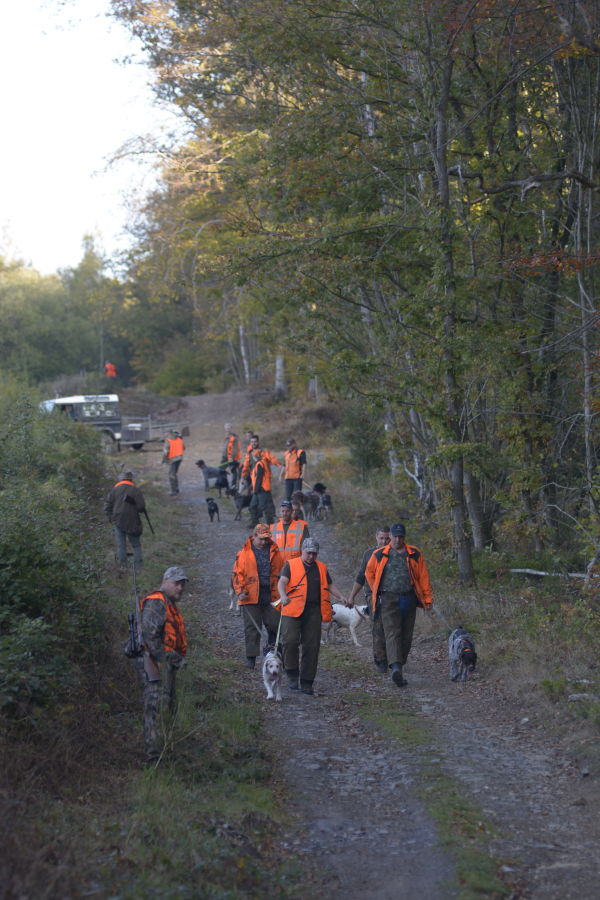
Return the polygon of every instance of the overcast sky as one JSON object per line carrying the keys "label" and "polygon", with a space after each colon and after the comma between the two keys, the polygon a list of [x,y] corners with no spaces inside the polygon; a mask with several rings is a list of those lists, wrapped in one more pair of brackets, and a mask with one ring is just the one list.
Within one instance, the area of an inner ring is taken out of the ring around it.
{"label": "overcast sky", "polygon": [[[107,161],[120,145],[139,134],[153,133],[159,137],[175,124],[173,118],[153,104],[150,70],[145,67],[138,46],[131,41],[125,29],[108,18],[109,0],[9,0],[3,8],[0,36],[0,100],[2,135],[0,142],[0,255],[22,259],[45,274],[77,264],[81,257],[81,244],[84,233],[97,234],[100,245],[108,255],[128,245],[124,229],[130,215],[131,196],[126,203],[121,194],[152,187],[153,179],[152,163],[138,159],[107,168]],[[138,64],[123,66],[117,61],[133,53]]]}

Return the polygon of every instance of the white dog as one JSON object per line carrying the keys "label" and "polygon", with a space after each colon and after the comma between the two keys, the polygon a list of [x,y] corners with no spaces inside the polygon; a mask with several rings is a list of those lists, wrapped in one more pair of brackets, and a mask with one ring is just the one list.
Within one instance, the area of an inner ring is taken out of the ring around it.
{"label": "white dog", "polygon": [[263,680],[267,693],[267,699],[274,699],[277,701],[282,701],[281,686],[283,675],[283,661],[281,656],[275,649],[271,649],[265,654],[262,672]]}
{"label": "white dog", "polygon": [[329,643],[331,634],[335,643],[338,628],[349,627],[352,640],[356,646],[361,646],[356,635],[356,631],[359,625],[368,618],[369,607],[367,605],[351,608],[346,607],[342,604],[333,604],[332,608],[333,618],[328,624],[326,635],[326,642]]}

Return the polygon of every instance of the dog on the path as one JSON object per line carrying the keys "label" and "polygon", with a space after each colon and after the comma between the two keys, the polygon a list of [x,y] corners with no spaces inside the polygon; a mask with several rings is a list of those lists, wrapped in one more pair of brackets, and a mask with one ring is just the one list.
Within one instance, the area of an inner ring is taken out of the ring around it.
{"label": "dog on the path", "polygon": [[195,463],[200,469],[204,478],[204,484],[205,490],[210,490],[210,481],[214,480],[214,487],[219,493],[219,498],[223,489],[227,489],[229,484],[225,471],[221,468],[208,466],[202,458]]}
{"label": "dog on the path", "polygon": [[458,627],[450,634],[448,641],[448,647],[450,666],[450,676],[452,681],[457,681],[466,682],[470,673],[474,672],[477,661],[477,656],[473,639],[465,629]]}
{"label": "dog on the path", "polygon": [[249,507],[252,497],[249,487],[246,482],[242,479],[239,490],[235,488],[227,488],[225,492],[227,496],[233,499],[236,509],[236,514],[234,517],[234,521],[240,521],[242,509]]}
{"label": "dog on the path", "polygon": [[218,505],[214,499],[209,497],[206,500],[209,517],[211,522],[213,522],[215,516],[220,523],[219,509]]}
{"label": "dog on the path", "polygon": [[356,646],[360,646],[356,633],[358,626],[369,617],[369,607],[366,605],[352,608],[348,608],[341,604],[332,604],[332,618],[328,625],[326,635],[326,642],[329,643],[332,637],[335,643],[338,629],[346,627],[349,629],[352,640]]}
{"label": "dog on the path", "polygon": [[274,699],[279,702],[282,700],[281,687],[283,676],[283,660],[276,648],[265,648],[265,653],[262,671],[263,682],[267,693],[267,699]]}

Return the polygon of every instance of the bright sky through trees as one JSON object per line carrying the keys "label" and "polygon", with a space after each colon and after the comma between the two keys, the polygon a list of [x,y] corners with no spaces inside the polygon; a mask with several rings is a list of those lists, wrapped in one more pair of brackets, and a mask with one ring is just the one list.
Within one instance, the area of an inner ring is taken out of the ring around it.
{"label": "bright sky through trees", "polygon": [[[107,168],[107,160],[123,142],[139,134],[158,134],[174,124],[165,112],[153,105],[149,72],[139,57],[138,49],[123,27],[108,18],[108,0],[20,0],[5,6],[0,34],[0,61],[2,140],[0,144],[0,255],[21,259],[45,273],[77,263],[81,257],[81,243],[84,232],[97,235],[99,246],[109,254],[128,245],[124,232],[134,191],[153,185],[152,160],[145,158],[122,162]],[[139,65],[121,65],[120,59],[138,54]]]}

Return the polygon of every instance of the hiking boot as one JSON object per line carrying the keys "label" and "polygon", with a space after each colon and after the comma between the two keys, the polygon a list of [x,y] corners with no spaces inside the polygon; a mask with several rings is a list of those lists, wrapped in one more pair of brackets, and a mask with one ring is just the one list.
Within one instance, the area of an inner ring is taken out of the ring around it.
{"label": "hiking boot", "polygon": [[402,671],[402,665],[399,663],[393,663],[392,666],[392,671],[391,678],[395,685],[399,687],[407,685],[407,681],[403,678]]}
{"label": "hiking boot", "polygon": [[374,666],[377,672],[381,674],[386,674],[388,667],[387,662],[378,660],[374,660]]}
{"label": "hiking boot", "polygon": [[254,656],[246,656],[246,658],[245,667],[249,669],[254,669],[255,667],[256,657]]}
{"label": "hiking boot", "polygon": [[306,681],[300,681],[300,691],[305,694],[314,695],[314,691],[313,689],[312,682]]}
{"label": "hiking boot", "polygon": [[294,690],[298,690],[299,686],[298,682],[299,674],[298,670],[286,670],[286,674],[288,678],[288,685],[290,689]]}

